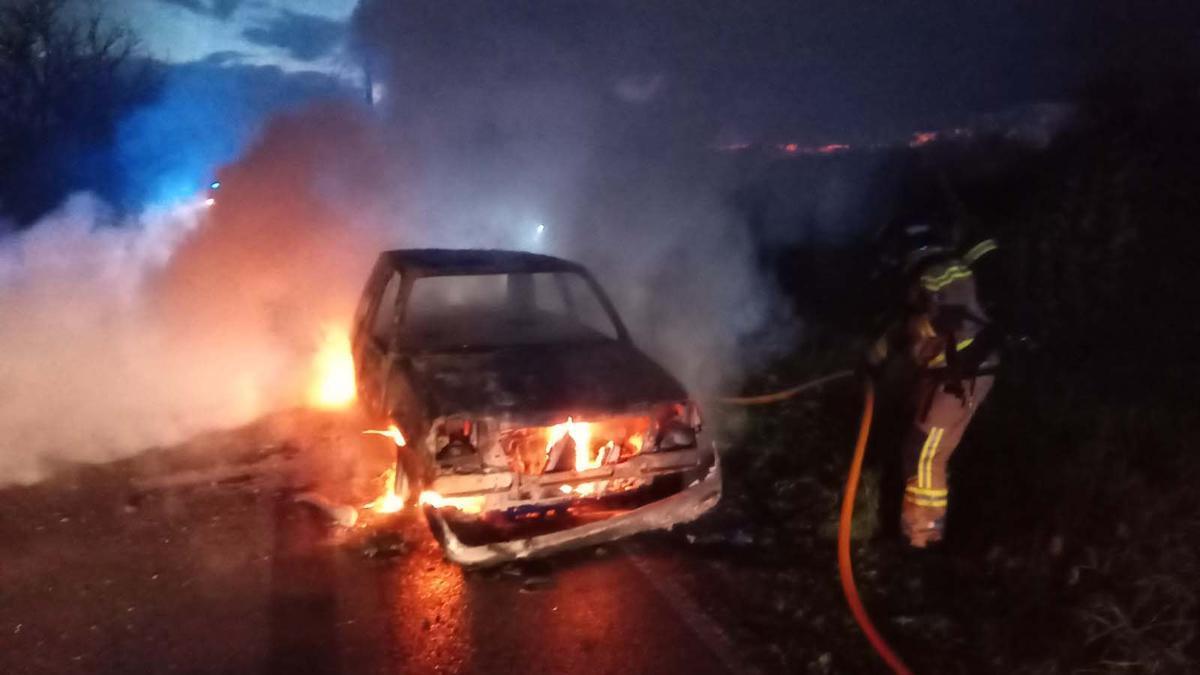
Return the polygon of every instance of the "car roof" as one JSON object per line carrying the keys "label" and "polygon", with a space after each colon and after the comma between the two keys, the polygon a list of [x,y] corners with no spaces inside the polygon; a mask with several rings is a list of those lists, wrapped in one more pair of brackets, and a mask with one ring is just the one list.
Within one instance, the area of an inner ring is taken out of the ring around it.
{"label": "car roof", "polygon": [[402,273],[417,276],[439,276],[520,273],[563,272],[584,272],[583,267],[576,263],[552,256],[521,251],[493,249],[397,249],[384,252],[381,256],[389,260],[392,267]]}

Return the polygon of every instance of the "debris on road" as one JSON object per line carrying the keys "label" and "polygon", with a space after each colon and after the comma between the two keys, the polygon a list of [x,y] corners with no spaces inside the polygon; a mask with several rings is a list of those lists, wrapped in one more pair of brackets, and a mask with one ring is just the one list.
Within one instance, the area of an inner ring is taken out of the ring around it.
{"label": "debris on road", "polygon": [[321,495],[313,492],[306,492],[296,495],[293,499],[296,503],[306,505],[315,508],[328,518],[332,523],[345,528],[352,528],[358,522],[358,511],[353,506],[336,503]]}
{"label": "debris on road", "polygon": [[705,546],[706,545],[729,545],[740,547],[753,545],[755,541],[755,536],[745,529],[740,528],[727,532],[716,532],[700,534],[687,533],[686,538],[689,544]]}
{"label": "debris on road", "polygon": [[377,532],[366,539],[363,544],[362,551],[364,557],[372,559],[386,559],[402,555],[408,552],[409,544],[402,536],[394,532]]}
{"label": "debris on road", "polygon": [[543,561],[533,560],[509,563],[500,568],[499,574],[506,577],[511,577],[520,581],[519,592],[526,593],[543,590],[552,586],[554,581],[551,571],[551,566]]}

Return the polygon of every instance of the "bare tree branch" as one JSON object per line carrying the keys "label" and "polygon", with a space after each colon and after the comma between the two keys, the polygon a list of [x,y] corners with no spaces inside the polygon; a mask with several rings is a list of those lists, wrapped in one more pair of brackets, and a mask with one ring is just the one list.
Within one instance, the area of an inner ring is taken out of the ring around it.
{"label": "bare tree branch", "polygon": [[[0,207],[6,210],[30,188],[24,175],[29,163],[53,164],[55,152],[65,157],[108,141],[121,117],[130,107],[148,99],[158,86],[149,59],[141,58],[138,37],[128,26],[112,21],[103,14],[103,5],[94,2],[80,10],[77,0],[8,0],[0,9],[0,99],[5,102],[0,108]],[[55,177],[48,168],[41,189],[46,193],[79,187],[67,185],[52,186]]]}

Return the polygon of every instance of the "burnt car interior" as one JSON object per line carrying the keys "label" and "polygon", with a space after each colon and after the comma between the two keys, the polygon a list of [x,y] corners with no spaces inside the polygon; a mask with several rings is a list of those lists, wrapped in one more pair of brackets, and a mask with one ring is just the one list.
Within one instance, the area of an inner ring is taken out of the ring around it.
{"label": "burnt car interior", "polygon": [[398,349],[402,351],[436,352],[569,342],[592,342],[617,339],[614,318],[607,313],[583,278],[575,273],[518,273],[469,275],[421,277],[414,281],[396,337]]}

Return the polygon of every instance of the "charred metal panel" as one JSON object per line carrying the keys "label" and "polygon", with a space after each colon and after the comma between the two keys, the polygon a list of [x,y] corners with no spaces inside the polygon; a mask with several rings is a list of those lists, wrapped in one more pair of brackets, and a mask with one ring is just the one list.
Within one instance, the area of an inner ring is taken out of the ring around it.
{"label": "charred metal panel", "polygon": [[687,396],[681,385],[663,369],[631,345],[615,341],[602,343],[519,347],[484,353],[424,355],[405,360],[406,370],[424,393],[426,402],[434,415],[465,413],[496,414],[520,411],[554,413],[563,419],[569,414],[624,412],[656,402],[683,400]]}
{"label": "charred metal panel", "polygon": [[561,272],[584,272],[584,268],[579,264],[551,256],[520,251],[477,249],[400,249],[383,253],[394,269],[418,276],[443,276],[483,274]]}
{"label": "charred metal panel", "polygon": [[694,520],[715,507],[721,496],[721,474],[719,464],[714,464],[703,478],[675,495],[651,503],[622,515],[567,530],[508,541],[472,546],[463,542],[436,512],[429,514],[430,523],[449,560],[465,566],[485,566],[498,564],[512,560],[540,557],[570,548],[598,544],[654,529],[665,529]]}

